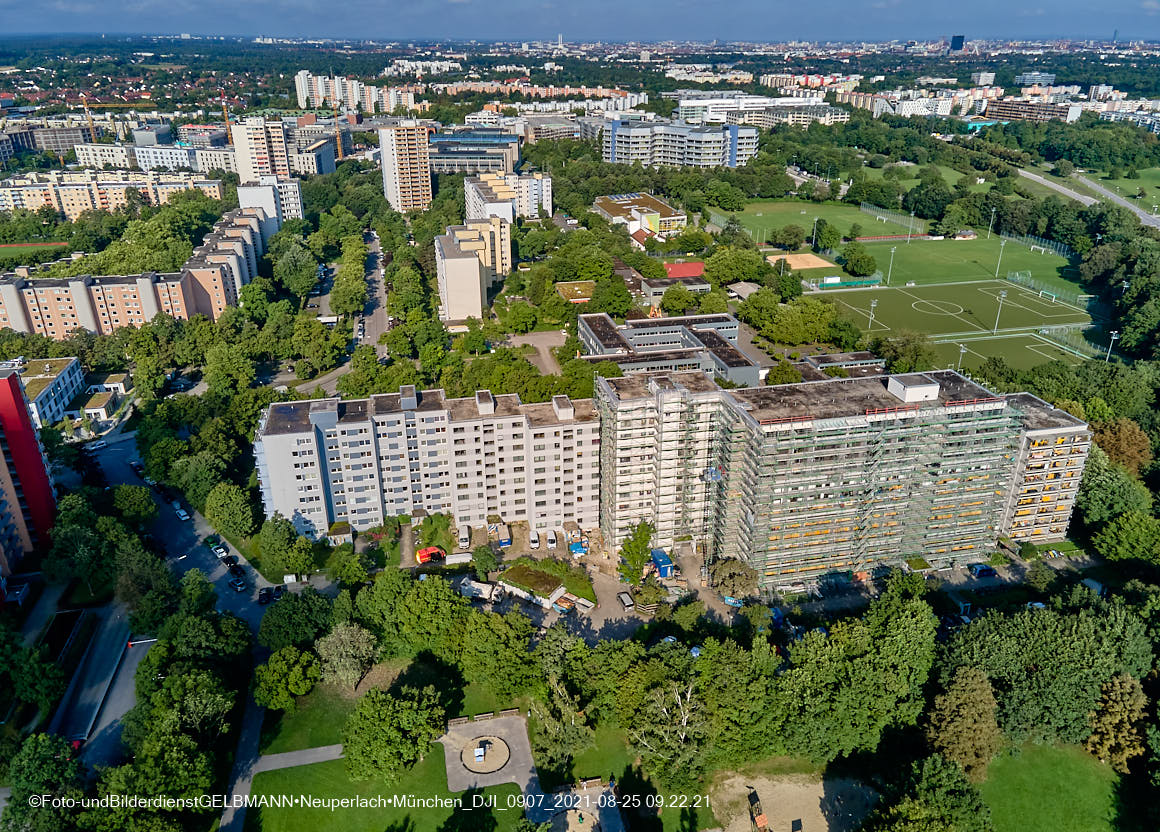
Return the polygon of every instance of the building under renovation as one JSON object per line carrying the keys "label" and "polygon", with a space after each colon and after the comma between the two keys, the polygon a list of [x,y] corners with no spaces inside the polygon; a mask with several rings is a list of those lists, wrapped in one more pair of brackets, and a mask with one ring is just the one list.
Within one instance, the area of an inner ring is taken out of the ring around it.
{"label": "building under renovation", "polygon": [[754,566],[764,589],[808,585],[828,574],[863,571],[920,558],[934,567],[986,559],[1001,537],[1045,542],[1064,538],[1090,443],[1088,425],[1028,394],[997,396],[953,371],[843,379],[725,391],[700,372],[597,379],[597,408],[601,418],[601,528],[608,547],[618,546],[642,519],[656,526],[655,544],[667,548],[684,539],[703,543],[707,559],[735,556]]}

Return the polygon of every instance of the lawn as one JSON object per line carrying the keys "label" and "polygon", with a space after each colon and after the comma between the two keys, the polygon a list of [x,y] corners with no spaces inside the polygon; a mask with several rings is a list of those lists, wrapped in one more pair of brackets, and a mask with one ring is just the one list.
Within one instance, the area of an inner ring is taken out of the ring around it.
{"label": "lawn", "polygon": [[583,568],[564,561],[548,558],[537,560],[524,556],[516,559],[510,567],[501,575],[500,579],[541,596],[548,597],[558,586],[563,585],[566,591],[576,596],[596,603],[596,598],[590,577]]}
{"label": "lawn", "polygon": [[[997,265],[1000,279],[1015,271],[1030,272],[1032,278],[1047,287],[1076,294],[1082,291],[1078,283],[1069,276],[1075,273],[1066,259],[1054,254],[1045,254],[1009,240],[1002,248],[1002,258],[1000,262],[1001,238],[995,234],[988,240],[985,231],[976,240],[923,240],[867,243],[867,249],[874,258],[885,279],[889,272],[890,285],[905,285],[911,281],[918,285],[995,279]],[[891,248],[895,249],[892,269],[890,265]]]}
{"label": "lawn", "polygon": [[289,714],[267,709],[261,735],[261,753],[266,754],[280,753],[341,743],[342,732],[348,717],[353,711],[357,701],[330,685],[318,685],[309,695],[298,698],[298,708]]}
{"label": "lawn", "polygon": [[[1036,293],[1005,281],[984,280],[976,283],[906,287],[895,286],[825,292],[824,296],[833,300],[862,328],[877,334],[906,330],[946,337],[990,334],[998,321],[999,334],[1026,333],[1046,327],[1065,325],[1088,326],[1092,321],[1088,314],[1074,307],[1039,297]],[[877,301],[872,327],[869,322],[872,301]],[[1005,290],[1007,294],[999,310],[999,292]]]}
{"label": "lawn", "polygon": [[[880,234],[907,234],[907,223],[899,224],[891,221],[879,222],[875,216],[864,213],[856,206],[839,203],[825,203],[821,204],[795,200],[751,202],[737,215],[739,222],[760,240],[768,238],[769,230],[793,224],[803,227],[809,237],[812,231],[815,218],[820,218],[835,226],[845,235],[855,223],[861,225],[863,234],[871,235]],[[914,218],[914,233],[922,233],[925,227],[925,221]]]}
{"label": "lawn", "polygon": [[425,799],[450,799],[453,795],[447,789],[443,746],[433,743],[426,757],[394,784],[388,786],[379,781],[351,781],[341,760],[261,773],[253,779],[252,796],[307,795],[317,799],[381,800],[385,804],[372,808],[307,808],[300,806],[255,808],[246,813],[246,832],[316,832],[323,829],[340,829],[346,832],[435,832],[442,829],[482,829],[506,832],[514,828],[522,813],[519,809],[505,810],[509,799],[519,795],[518,787],[510,784],[481,790],[484,796],[495,796],[499,808],[472,810],[470,797],[462,809],[442,808],[410,808],[390,804],[397,797]]}
{"label": "lawn", "polygon": [[1138,178],[1134,179],[1125,178],[1109,179],[1107,172],[1083,174],[1097,183],[1118,193],[1127,199],[1134,200],[1140,189],[1144,189],[1146,196],[1138,202],[1139,208],[1151,212],[1153,205],[1160,205],[1160,167],[1138,169]]}
{"label": "lawn", "polygon": [[[918,173],[924,166],[901,166],[906,178],[895,180],[906,192],[919,183]],[[940,170],[943,179],[949,188],[953,189],[964,174],[952,168],[942,165],[933,165]],[[862,172],[870,179],[882,179],[886,168],[872,168],[864,165]],[[985,192],[991,187],[990,183],[972,184],[969,190],[973,192]],[[977,173],[971,174],[972,180],[977,177]],[[896,162],[893,166],[897,166]]]}
{"label": "lawn", "polygon": [[1084,360],[1073,353],[1035,334],[1013,334],[964,340],[960,343],[967,348],[960,361],[959,342],[953,341],[934,344],[939,359],[935,365],[941,368],[970,369],[977,368],[989,357],[1001,357],[1012,367],[1018,369],[1028,369],[1053,361],[1061,361],[1069,365],[1076,366]]}
{"label": "lawn", "polygon": [[981,787],[982,796],[990,808],[995,832],[1113,832],[1117,827],[1114,821],[1114,794],[1118,778],[1112,770],[1078,748],[1028,745],[1018,755],[1000,757],[991,764],[987,781]]}

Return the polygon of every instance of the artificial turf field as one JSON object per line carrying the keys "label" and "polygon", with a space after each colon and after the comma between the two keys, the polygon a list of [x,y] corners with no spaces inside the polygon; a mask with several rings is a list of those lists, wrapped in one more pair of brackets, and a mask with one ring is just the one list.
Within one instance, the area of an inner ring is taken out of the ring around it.
{"label": "artificial turf field", "polygon": [[[936,367],[969,370],[979,367],[989,356],[1003,358],[1009,366],[1022,371],[1052,361],[1060,361],[1069,365],[1077,365],[1083,362],[1083,358],[1034,333],[1026,333],[954,340],[934,344],[938,358]],[[960,344],[967,348],[960,358]]]}
{"label": "artificial turf field", "polygon": [[[1085,311],[1049,299],[1011,282],[991,279],[973,282],[906,287],[898,286],[824,291],[821,296],[831,299],[864,330],[873,335],[888,335],[892,332],[906,330],[928,334],[935,340],[995,334],[1030,334],[1043,328],[1063,326],[1085,327],[1091,325],[1091,318]],[[1000,313],[1000,291],[1007,291]],[[878,301],[873,310],[873,324],[870,319],[872,301]]]}

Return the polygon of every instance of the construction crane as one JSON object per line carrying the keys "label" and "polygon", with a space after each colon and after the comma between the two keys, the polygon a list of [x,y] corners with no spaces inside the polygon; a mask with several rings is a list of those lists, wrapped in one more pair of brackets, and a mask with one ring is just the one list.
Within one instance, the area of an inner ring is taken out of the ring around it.
{"label": "construction crane", "polygon": [[86,96],[82,94],[81,99],[87,121],[90,137],[90,141],[95,144],[97,141],[97,137],[94,122],[89,107]]}
{"label": "construction crane", "polygon": [[342,137],[339,124],[339,115],[337,107],[334,110],[334,119],[336,146],[336,155],[337,161],[341,162],[344,158]]}

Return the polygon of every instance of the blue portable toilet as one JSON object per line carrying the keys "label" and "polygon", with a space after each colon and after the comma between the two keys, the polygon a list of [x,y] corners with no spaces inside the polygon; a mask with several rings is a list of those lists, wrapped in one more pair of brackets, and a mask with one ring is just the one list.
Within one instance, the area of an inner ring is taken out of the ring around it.
{"label": "blue portable toilet", "polygon": [[651,558],[653,563],[657,569],[659,577],[664,578],[669,578],[673,576],[674,572],[674,566],[671,558],[667,555],[663,549],[653,549],[651,553]]}

